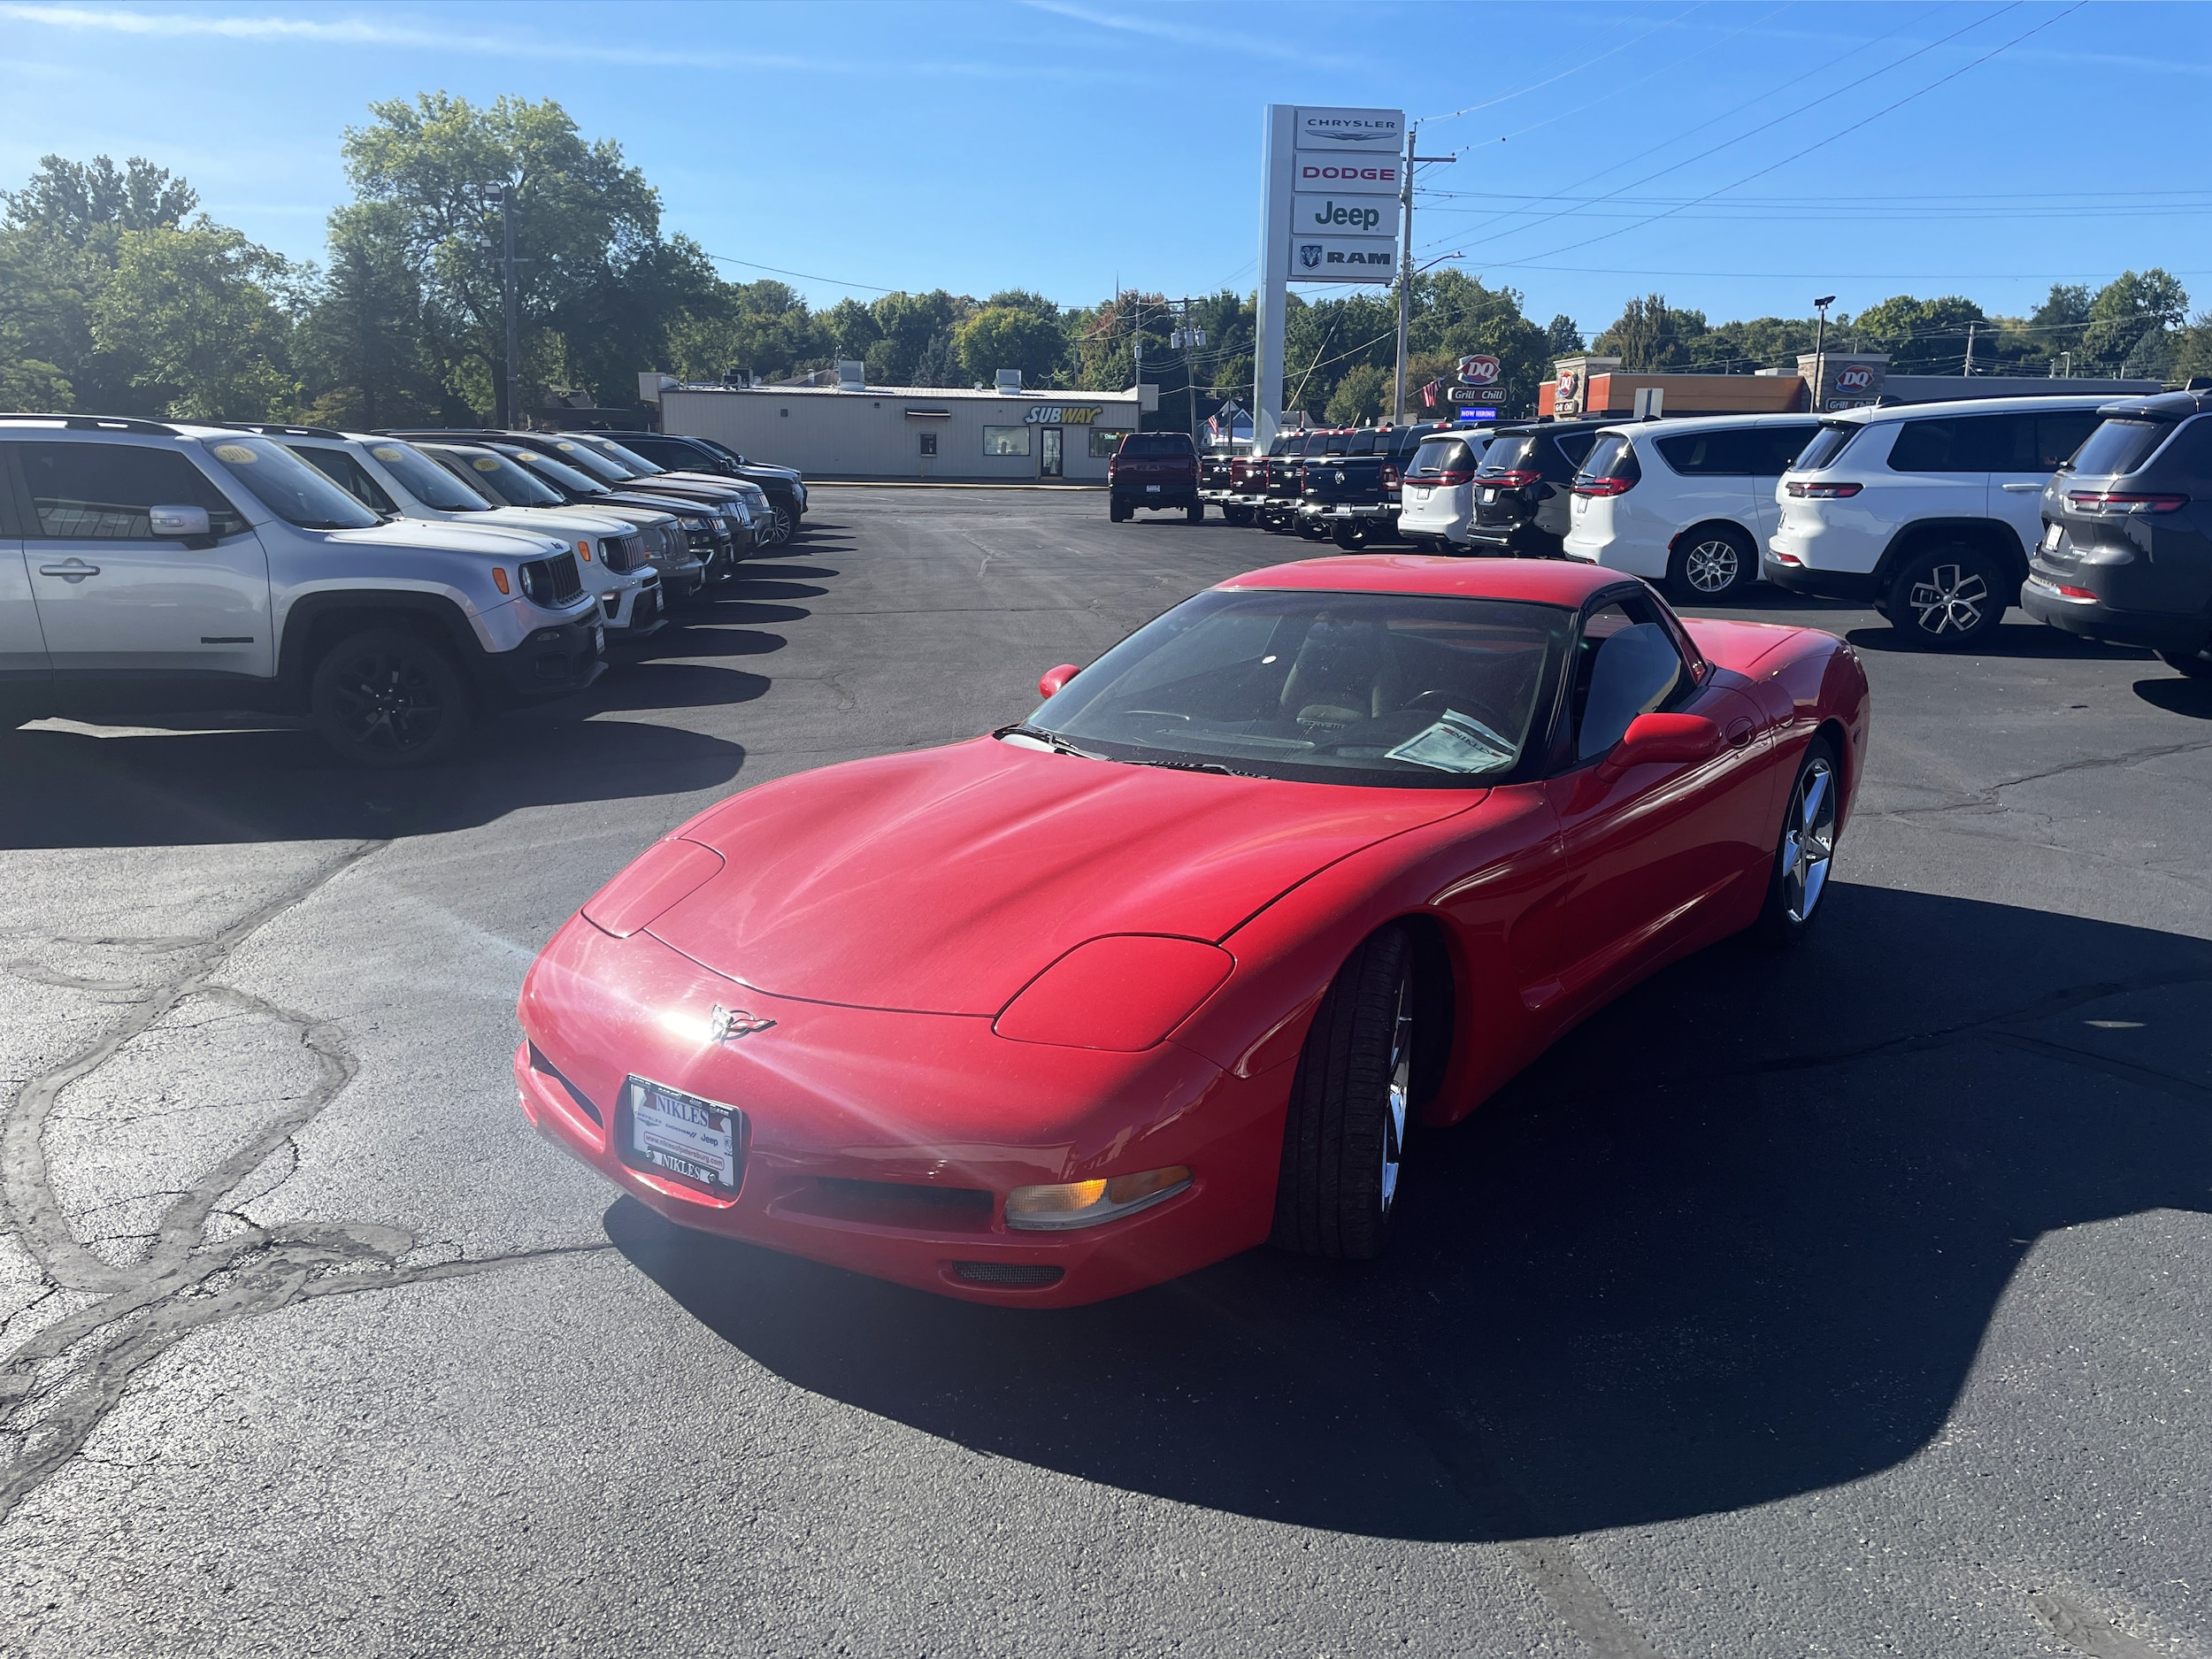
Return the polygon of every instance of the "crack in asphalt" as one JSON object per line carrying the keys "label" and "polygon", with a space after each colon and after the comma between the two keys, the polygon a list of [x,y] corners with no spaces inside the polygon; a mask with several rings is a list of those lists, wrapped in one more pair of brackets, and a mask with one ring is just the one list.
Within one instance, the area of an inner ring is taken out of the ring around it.
{"label": "crack in asphalt", "polygon": [[[366,1221],[259,1225],[221,1203],[280,1150],[299,1161],[293,1137],[344,1090],[359,1068],[336,1025],[214,980],[215,974],[245,940],[389,843],[362,843],[204,938],[159,941],[162,950],[189,949],[187,961],[159,985],[121,1000],[129,1011],[96,1042],[22,1086],[0,1124],[0,1210],[42,1272],[44,1287],[0,1326],[1,1331],[53,1294],[68,1291],[97,1298],[35,1331],[0,1363],[0,1429],[16,1447],[0,1471],[0,1521],[75,1456],[140,1371],[193,1332],[232,1320],[261,1316],[315,1298],[474,1275],[524,1261],[611,1249],[605,1242],[400,1265],[420,1244],[407,1229]],[[169,1014],[194,1001],[218,1002],[286,1028],[316,1059],[316,1083],[265,1121],[183,1190],[170,1196],[143,1259],[125,1267],[107,1263],[79,1234],[55,1194],[42,1137],[64,1091],[99,1071]],[[111,982],[81,981],[67,987],[105,998]],[[237,1229],[211,1238],[209,1225],[219,1218]]]}
{"label": "crack in asphalt", "polygon": [[2212,740],[2150,746],[2111,755],[2086,757],[1987,786],[1972,795],[1952,802],[1890,809],[1869,814],[1879,818],[1904,818],[1936,815],[1970,810],[1995,810],[2001,806],[1997,797],[2003,791],[2078,772],[2131,765],[2140,762],[2183,753],[2212,750]]}
{"label": "crack in asphalt", "polygon": [[2049,1633],[2075,1651],[2093,1655],[2094,1659],[2155,1659],[2157,1649],[2119,1631],[2105,1618],[2053,1592],[2032,1593],[2029,1602]]}

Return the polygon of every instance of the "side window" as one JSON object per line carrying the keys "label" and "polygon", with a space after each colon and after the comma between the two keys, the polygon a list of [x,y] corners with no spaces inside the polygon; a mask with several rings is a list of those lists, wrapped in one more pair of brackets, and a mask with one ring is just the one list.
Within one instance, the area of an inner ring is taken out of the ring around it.
{"label": "side window", "polygon": [[1637,715],[1660,709],[1686,694],[1694,683],[1672,637],[1647,603],[1631,599],[1609,603],[1586,617],[1575,649],[1570,710],[1575,764],[1602,757],[1618,742]]}
{"label": "side window", "polygon": [[1893,472],[1950,473],[1984,472],[2000,470],[2031,470],[2034,442],[2034,415],[1998,415],[1959,417],[1905,422],[1891,452],[1888,465]]}
{"label": "side window", "polygon": [[2187,422],[2156,457],[2154,470],[2162,485],[2166,480],[2186,481],[2194,486],[2191,493],[2212,488],[2212,417],[2200,417]]}
{"label": "side window", "polygon": [[304,445],[294,451],[371,509],[380,512],[397,513],[397,505],[351,455],[347,452]]}
{"label": "side window", "polygon": [[1753,464],[1749,469],[1756,477],[1780,478],[1819,429],[1816,423],[1805,423],[1759,428],[1747,434],[1754,442]]}
{"label": "side window", "polygon": [[2101,420],[2095,411],[2076,411],[2039,414],[2032,418],[2035,450],[2032,466],[2022,469],[2050,472],[2068,464]]}
{"label": "side window", "polygon": [[18,446],[33,502],[35,523],[27,527],[34,536],[56,539],[153,540],[148,513],[154,505],[197,505],[208,511],[211,528],[218,537],[241,534],[250,526],[244,518],[186,457],[170,449],[123,444],[27,442]]}
{"label": "side window", "polygon": [[1767,447],[1763,431],[1722,428],[1701,433],[1680,434],[1658,440],[1658,447],[1672,470],[1686,476],[1740,476],[1755,473],[1764,460]]}
{"label": "side window", "polygon": [[1562,481],[1572,478],[1596,442],[1595,429],[1553,438],[1550,443],[1540,447],[1540,454],[1544,457],[1540,463],[1540,474],[1548,480]]}

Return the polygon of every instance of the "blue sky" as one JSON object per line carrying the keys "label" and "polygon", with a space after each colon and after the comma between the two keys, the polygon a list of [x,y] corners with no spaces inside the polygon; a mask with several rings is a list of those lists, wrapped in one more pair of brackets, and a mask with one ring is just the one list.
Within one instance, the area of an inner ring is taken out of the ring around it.
{"label": "blue sky", "polygon": [[1097,300],[1120,283],[1172,293],[1249,287],[1256,266],[1262,106],[1271,102],[1398,106],[1422,119],[1421,151],[1460,158],[1424,171],[1416,245],[1523,292],[1539,319],[1563,311],[1594,333],[1630,295],[1656,289],[1712,317],[1806,313],[1813,296],[1834,291],[1847,311],[1893,293],[1965,293],[1995,311],[2031,310],[2049,285],[2161,263],[2212,305],[2212,193],[2187,134],[2212,81],[2212,8],[2014,0],[1911,4],[1673,0],[1622,4],[1385,4],[1257,6],[1064,0],[998,4],[389,4],[133,5],[0,4],[0,187],[18,183],[42,153],[145,155],[189,178],[212,213],[296,258],[319,255],[324,215],[346,196],[338,142],[373,100],[441,88],[480,101],[505,93],[559,99],[589,136],[615,138],[663,193],[666,227],[693,234],[738,280],[779,266],[816,303],[888,289],[1033,288],[1067,303]]}

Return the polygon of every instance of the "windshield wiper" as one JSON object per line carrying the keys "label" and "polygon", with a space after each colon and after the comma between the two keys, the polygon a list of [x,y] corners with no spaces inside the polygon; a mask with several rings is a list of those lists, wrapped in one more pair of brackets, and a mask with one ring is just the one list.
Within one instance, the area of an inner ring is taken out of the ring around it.
{"label": "windshield wiper", "polygon": [[1021,736],[1043,744],[1054,751],[1090,759],[1102,759],[1105,757],[1071,743],[1056,733],[1021,721],[996,729],[992,734],[995,738],[1003,739],[1010,735]]}
{"label": "windshield wiper", "polygon": [[1244,778],[1265,778],[1264,774],[1233,768],[1217,762],[1181,759],[1138,761],[1134,764],[1158,768],[1206,772]]}

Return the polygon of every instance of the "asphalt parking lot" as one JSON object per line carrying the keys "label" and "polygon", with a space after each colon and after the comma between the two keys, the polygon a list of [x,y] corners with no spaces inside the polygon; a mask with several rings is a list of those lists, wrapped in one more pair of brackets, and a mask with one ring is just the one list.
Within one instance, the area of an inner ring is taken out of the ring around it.
{"label": "asphalt parking lot", "polygon": [[1101,495],[821,488],[805,534],[573,705],[502,719],[452,768],[400,779],[331,772],[309,733],[218,724],[178,733],[46,726],[0,737],[0,1080],[1,1248],[0,1652],[13,1654],[1698,1655],[2175,1655],[2212,1652],[2212,687],[2025,621],[1968,660],[1898,652],[1870,612],[1778,601],[1743,613],[1834,628],[1861,643],[1876,692],[1871,765],[1820,933],[1788,958],[1726,946],[1674,967],[1580,1030],[1465,1125],[1417,1144],[1394,1253],[1356,1270],[1256,1253],[1121,1302],[1045,1316],[955,1303],[672,1229],[536,1140],[507,1079],[519,979],[549,931],[652,838],[723,794],[800,769],[966,736],[1025,713],[1042,668],[1083,659],[1200,585],[1313,549],[1259,532],[1162,518],[1110,527]]}

